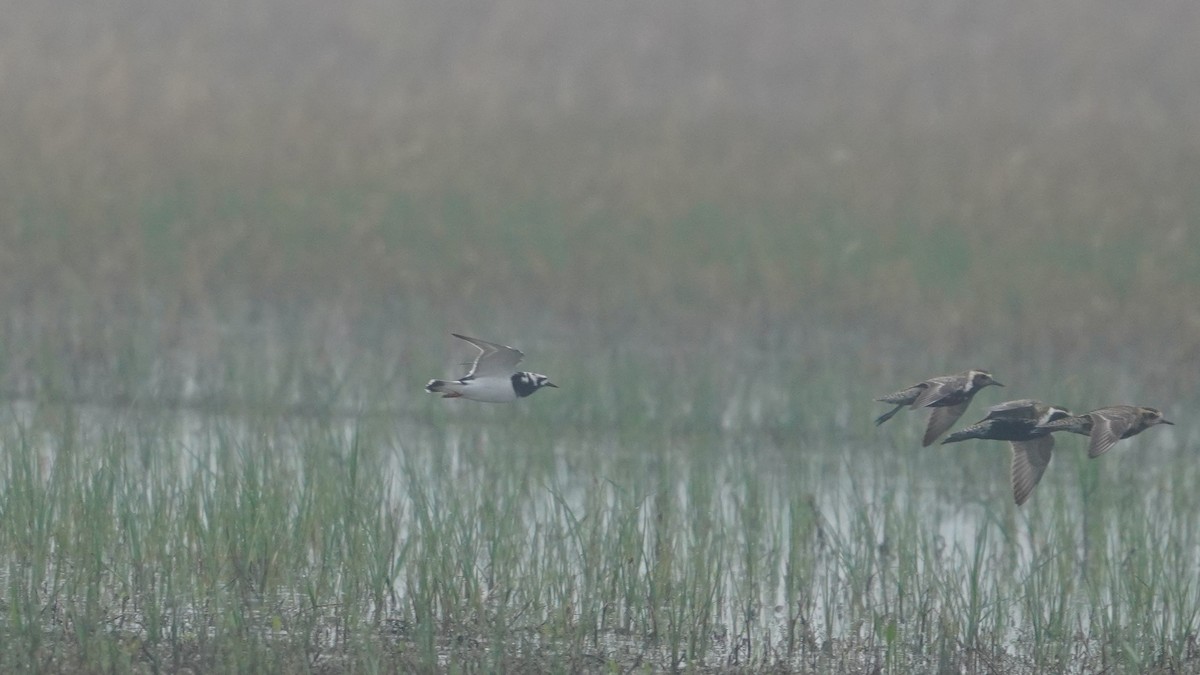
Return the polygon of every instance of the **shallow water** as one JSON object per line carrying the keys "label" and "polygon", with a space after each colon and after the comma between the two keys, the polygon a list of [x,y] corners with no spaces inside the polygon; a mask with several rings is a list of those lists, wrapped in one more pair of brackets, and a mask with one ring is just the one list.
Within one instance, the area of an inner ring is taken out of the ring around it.
{"label": "shallow water", "polygon": [[[786,369],[755,383],[723,372],[703,373],[691,381],[653,377],[640,389],[615,398],[609,388],[646,366],[612,367],[611,380],[599,379],[595,408],[578,408],[579,393],[538,397],[512,406],[484,406],[420,396],[400,397],[394,409],[279,406],[246,407],[119,405],[11,402],[1,422],[10,452],[9,484],[18,479],[12,447],[32,454],[35,475],[52,484],[60,464],[82,479],[106,470],[146,487],[130,514],[160,507],[182,515],[211,499],[242,500],[247,485],[283,501],[267,542],[288,550],[291,522],[353,477],[362,494],[380,495],[368,508],[394,526],[386,593],[366,602],[364,612],[405,628],[397,639],[418,641],[431,611],[437,626],[458,625],[488,650],[556,649],[606,658],[625,650],[660,663],[748,664],[879,661],[902,645],[914,664],[926,663],[951,624],[956,644],[966,640],[1003,658],[1032,659],[1046,639],[1037,626],[1092,625],[1106,606],[1135,614],[1169,598],[1185,607],[1161,620],[1163,636],[1185,635],[1195,627],[1196,588],[1179,586],[1196,570],[1178,562],[1200,552],[1190,521],[1199,506],[1183,488],[1198,479],[1184,448],[1197,430],[1186,422],[1129,439],[1100,460],[1082,460],[1082,439],[1064,438],[1042,483],[1024,508],[1013,507],[1008,482],[1008,447],[997,441],[919,448],[920,415],[906,413],[878,429],[861,392],[837,398],[818,379],[812,393],[788,387],[797,374]],[[303,632],[280,623],[280,612],[304,613],[306,576],[327,574],[327,610],[315,611],[308,639],[345,641],[336,604],[350,601],[356,573],[311,567],[324,555],[317,540],[305,558],[283,561],[284,576],[270,592],[275,609],[246,606],[246,618],[282,644]],[[191,579],[169,611],[186,629],[220,633],[204,607],[177,603],[205,597]],[[195,532],[257,526],[223,521],[221,502],[195,512]],[[1130,564],[1158,580],[1140,595],[1113,584]],[[1169,543],[1172,557],[1130,561],[1132,552]],[[1048,592],[1060,608],[1050,619],[1033,615]],[[679,396],[723,381],[725,395]],[[165,531],[168,549],[198,535]],[[1102,624],[1083,652],[1094,654],[1105,641]],[[483,617],[506,622],[503,628],[465,628]],[[109,508],[118,514],[134,494],[117,492]],[[0,583],[9,584],[19,553],[10,553]],[[52,553],[51,578],[70,561]],[[128,584],[128,577],[115,569],[109,583]],[[118,586],[101,594],[118,603]],[[624,397],[647,404],[625,408]],[[111,546],[123,547],[119,527]]]}

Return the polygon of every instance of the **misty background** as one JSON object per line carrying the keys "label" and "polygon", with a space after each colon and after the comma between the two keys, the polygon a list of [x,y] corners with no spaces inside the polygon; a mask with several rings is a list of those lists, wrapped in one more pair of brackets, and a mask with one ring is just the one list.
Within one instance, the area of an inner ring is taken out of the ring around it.
{"label": "misty background", "polygon": [[[387,672],[466,671],[1143,672],[1196,672],[1198,426],[1200,344],[1200,4],[1193,0],[966,1],[476,0],[0,0],[0,450],[0,672]],[[1170,420],[1091,460],[1075,433],[1031,446],[1046,473],[1028,503],[1015,505],[1009,448],[997,440],[920,447],[927,414],[905,410],[881,427],[879,397],[925,379],[975,368],[996,374],[955,426],[970,425],[1000,400],[1032,397],[1081,413],[1114,403],[1156,407]],[[505,406],[440,398],[422,390],[431,378],[461,377],[475,351],[451,332],[512,345],[558,386]]]}
{"label": "misty background", "polygon": [[369,1],[261,0],[235,2],[4,2],[0,35],[0,302],[9,316],[57,316],[44,331],[69,323],[68,350],[81,355],[128,316],[153,316],[167,345],[203,334],[187,321],[253,320],[267,310],[332,313],[350,323],[390,314],[404,331],[435,335],[457,330],[606,342],[632,333],[668,343],[682,331],[709,331],[731,340],[786,333],[814,322],[869,336],[864,348],[954,354],[1018,358],[1033,351],[1066,362],[1119,355],[1178,392],[1200,345],[1200,32],[1200,8],[1188,0],[970,3],[945,0],[770,2]]}

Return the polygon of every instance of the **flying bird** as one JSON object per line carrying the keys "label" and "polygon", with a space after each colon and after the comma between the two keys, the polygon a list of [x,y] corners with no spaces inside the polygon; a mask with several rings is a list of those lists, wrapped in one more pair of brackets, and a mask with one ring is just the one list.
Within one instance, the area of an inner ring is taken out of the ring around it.
{"label": "flying bird", "polygon": [[468,374],[461,379],[452,381],[433,379],[425,386],[426,392],[442,394],[443,398],[462,398],[484,402],[511,402],[528,396],[544,387],[559,388],[544,375],[516,370],[516,365],[523,359],[523,353],[518,349],[458,334],[451,333],[455,337],[473,344],[480,352],[474,361]]}
{"label": "flying bird", "polygon": [[1165,418],[1162,412],[1155,408],[1124,405],[1118,405],[1097,409],[1084,414],[1039,424],[1039,428],[1052,432],[1067,431],[1089,436],[1088,456],[1094,458],[1106,453],[1119,440],[1131,437],[1153,426],[1160,424],[1175,424]]}
{"label": "flying bird", "polygon": [[975,394],[984,387],[991,385],[1004,386],[985,370],[969,370],[958,374],[931,378],[894,393],[874,399],[897,406],[876,419],[874,424],[879,425],[887,421],[906,405],[914,409],[926,407],[932,408],[922,445],[929,446],[955,422],[966,410]]}
{"label": "flying bird", "polygon": [[1044,403],[1035,399],[1019,399],[998,404],[989,408],[985,417],[978,422],[955,432],[944,439],[941,444],[953,443],[969,439],[981,439],[1009,441],[1012,449],[1011,476],[1014,501],[1019,506],[1025,503],[1043,475],[1050,461],[1054,443],[1051,431],[1039,425],[1071,417],[1071,412],[1065,408]]}

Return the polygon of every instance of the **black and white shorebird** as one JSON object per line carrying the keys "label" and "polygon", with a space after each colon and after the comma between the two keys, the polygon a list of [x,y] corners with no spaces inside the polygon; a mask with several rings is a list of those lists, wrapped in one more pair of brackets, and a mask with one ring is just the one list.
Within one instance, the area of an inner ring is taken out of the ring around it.
{"label": "black and white shorebird", "polygon": [[1097,409],[1084,414],[1039,424],[1038,428],[1051,432],[1066,431],[1089,436],[1088,456],[1092,458],[1098,457],[1106,452],[1119,440],[1131,437],[1153,426],[1160,424],[1175,424],[1165,418],[1162,412],[1155,408],[1124,405],[1118,405]]}
{"label": "black and white shorebird", "polygon": [[1039,426],[1071,417],[1071,412],[1065,408],[1048,404],[1034,399],[1019,399],[998,404],[989,408],[985,417],[976,423],[954,432],[943,440],[942,444],[952,443],[970,439],[983,439],[1009,441],[1012,449],[1011,477],[1014,500],[1017,506],[1024,504],[1043,475],[1051,459],[1054,441],[1050,430]]}
{"label": "black and white shorebird", "polygon": [[922,445],[929,446],[965,412],[975,394],[981,389],[989,385],[1003,386],[986,371],[975,369],[952,375],[932,378],[891,394],[874,399],[878,401],[893,404],[895,408],[877,418],[874,424],[879,425],[887,421],[906,405],[914,409],[926,407],[932,408]]}
{"label": "black and white shorebird", "polygon": [[530,395],[544,387],[558,388],[546,376],[530,372],[516,371],[515,367],[523,359],[523,352],[514,348],[458,334],[451,333],[455,337],[471,343],[480,351],[467,375],[460,379],[451,381],[436,379],[430,381],[425,388],[428,392],[442,394],[443,398],[462,398],[484,402],[510,402]]}

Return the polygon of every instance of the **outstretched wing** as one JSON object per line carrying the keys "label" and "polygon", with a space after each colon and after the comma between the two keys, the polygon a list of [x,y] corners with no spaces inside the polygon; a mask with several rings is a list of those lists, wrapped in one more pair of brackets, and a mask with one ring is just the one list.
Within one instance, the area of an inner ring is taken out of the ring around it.
{"label": "outstretched wing", "polygon": [[491,376],[507,376],[513,373],[517,364],[523,359],[523,353],[519,350],[507,346],[489,342],[455,333],[451,333],[454,337],[467,341],[479,349],[480,353],[475,360],[470,371],[463,379]]}
{"label": "outstretched wing", "polygon": [[1050,434],[1030,441],[1011,442],[1012,450],[1012,485],[1015,503],[1019,506],[1026,501],[1046,470],[1051,458],[1054,441]]}
{"label": "outstretched wing", "polygon": [[929,420],[923,439],[923,446],[928,446],[951,427],[961,416],[970,404],[968,400],[956,405],[950,406],[936,407],[932,409]]}
{"label": "outstretched wing", "polygon": [[1089,414],[1093,422],[1088,451],[1089,457],[1094,458],[1104,454],[1134,426],[1138,419],[1137,411],[1129,408],[1121,407],[1114,407],[1094,411]]}

